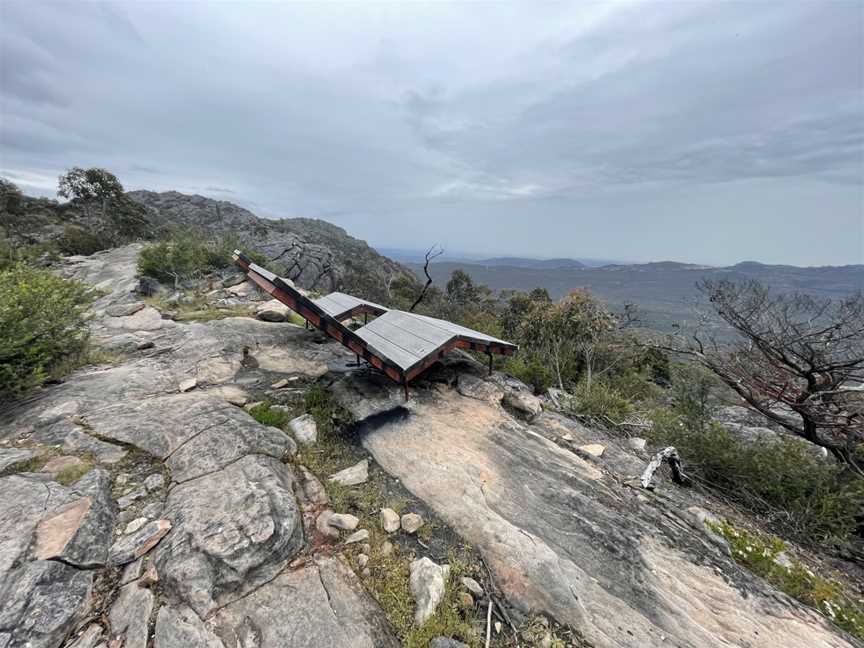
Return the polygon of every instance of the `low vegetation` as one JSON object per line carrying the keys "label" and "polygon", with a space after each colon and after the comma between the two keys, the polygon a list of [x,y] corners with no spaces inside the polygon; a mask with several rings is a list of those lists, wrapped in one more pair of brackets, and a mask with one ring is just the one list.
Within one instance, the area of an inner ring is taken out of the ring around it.
{"label": "low vegetation", "polygon": [[94,295],[83,284],[61,278],[47,271],[19,263],[0,272],[0,399],[14,398],[49,379],[59,377],[75,367],[88,362],[89,334],[85,312]]}
{"label": "low vegetation", "polygon": [[733,559],[755,574],[769,581],[773,586],[818,611],[843,629],[860,639],[864,639],[864,602],[861,598],[861,593],[853,593],[850,587],[839,578],[831,578],[816,573],[790,554],[787,545],[778,538],[735,527],[726,520],[713,526],[714,531],[722,535],[729,543]]}

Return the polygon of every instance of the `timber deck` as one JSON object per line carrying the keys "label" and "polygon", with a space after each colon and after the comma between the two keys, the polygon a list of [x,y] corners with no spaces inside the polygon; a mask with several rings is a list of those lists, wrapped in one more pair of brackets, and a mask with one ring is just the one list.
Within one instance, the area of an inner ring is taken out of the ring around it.
{"label": "timber deck", "polygon": [[[490,370],[492,354],[513,355],[518,349],[517,345],[447,321],[403,311],[395,310],[340,292],[335,292],[315,300],[310,300],[285,280],[253,262],[240,251],[235,249],[233,257],[236,264],[244,270],[251,281],[302,317],[310,324],[345,346],[396,382],[405,386],[407,399],[407,384],[451,350],[458,348],[489,354]],[[360,314],[377,316],[372,321],[353,331],[342,322]]]}

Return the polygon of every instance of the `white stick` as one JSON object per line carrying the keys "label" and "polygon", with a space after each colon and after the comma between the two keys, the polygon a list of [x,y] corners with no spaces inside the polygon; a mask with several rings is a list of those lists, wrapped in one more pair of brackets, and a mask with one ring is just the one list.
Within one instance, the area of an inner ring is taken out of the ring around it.
{"label": "white stick", "polygon": [[491,639],[491,623],[492,603],[491,596],[490,598],[487,611],[487,618],[486,637],[485,648],[489,648]]}

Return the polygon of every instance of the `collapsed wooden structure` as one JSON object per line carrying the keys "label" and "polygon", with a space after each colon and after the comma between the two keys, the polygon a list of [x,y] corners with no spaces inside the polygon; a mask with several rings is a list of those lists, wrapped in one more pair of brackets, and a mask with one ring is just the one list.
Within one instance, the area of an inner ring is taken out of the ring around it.
{"label": "collapsed wooden structure", "polygon": [[[403,311],[395,310],[343,293],[335,292],[312,301],[282,278],[254,263],[239,250],[234,250],[233,260],[256,285],[302,317],[310,324],[342,344],[371,365],[385,373],[390,378],[404,387],[406,401],[408,397],[407,384],[451,350],[459,348],[488,354],[491,372],[492,354],[511,355],[518,349],[516,345],[447,321]],[[376,318],[353,331],[342,322],[363,314],[365,322],[370,314]]]}

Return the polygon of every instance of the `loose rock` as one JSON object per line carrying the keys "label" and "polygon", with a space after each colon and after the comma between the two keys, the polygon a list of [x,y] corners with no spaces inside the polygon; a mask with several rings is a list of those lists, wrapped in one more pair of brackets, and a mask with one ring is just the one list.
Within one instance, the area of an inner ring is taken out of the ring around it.
{"label": "loose rock", "polygon": [[193,389],[197,386],[198,382],[197,383],[197,378],[190,378],[180,382],[179,387],[179,392],[187,392]]}
{"label": "loose rock", "polygon": [[368,540],[370,536],[369,531],[365,529],[362,529],[357,531],[347,538],[344,542],[344,544],[351,544]]}
{"label": "loose rock", "polygon": [[135,502],[145,497],[146,497],[146,491],[141,488],[134,490],[128,494],[121,497],[116,501],[120,510],[124,510],[130,507]]}
{"label": "loose rock", "polygon": [[146,478],[144,481],[144,485],[147,491],[151,492],[162,488],[164,484],[164,479],[163,475],[158,473],[154,473]]}
{"label": "loose rock", "polygon": [[585,454],[589,455],[593,457],[598,458],[602,457],[606,449],[604,445],[598,444],[586,444],[588,445],[579,446],[577,450]]}
{"label": "loose rock", "polygon": [[424,522],[423,518],[419,515],[414,513],[408,513],[401,516],[401,527],[406,533],[413,534],[423,526]]}
{"label": "loose rock", "polygon": [[530,421],[542,412],[542,404],[539,398],[527,391],[518,390],[506,391],[503,399],[503,403],[522,417]]}
{"label": "loose rock", "polygon": [[641,452],[645,450],[647,444],[647,440],[643,438],[637,437],[632,438],[628,439],[628,446],[632,449],[638,452]]}
{"label": "loose rock", "polygon": [[426,556],[411,563],[410,568],[409,588],[416,601],[415,617],[415,624],[419,626],[433,615],[444,594],[446,580],[450,569],[449,565],[439,566]]}
{"label": "loose rock", "polygon": [[333,481],[346,486],[352,486],[364,483],[368,480],[368,459],[363,459],[355,465],[340,471],[330,476],[328,481]]}
{"label": "loose rock", "polygon": [[359,519],[351,514],[342,514],[334,513],[329,517],[328,522],[329,526],[339,529],[353,531],[359,525]]}
{"label": "loose rock", "polygon": [[397,531],[400,527],[400,519],[398,514],[393,510],[389,508],[385,508],[380,510],[380,517],[381,525],[385,532],[390,533]]}
{"label": "loose rock", "polygon": [[297,442],[302,445],[312,445],[316,443],[317,439],[317,425],[314,418],[311,414],[306,414],[289,421],[289,427]]}
{"label": "loose rock", "polygon": [[272,299],[261,304],[256,310],[256,316],[259,320],[271,322],[283,322],[289,319],[290,309],[283,303],[275,299]]}
{"label": "loose rock", "polygon": [[335,538],[339,536],[338,530],[334,527],[330,526],[329,522],[334,514],[332,510],[325,510],[319,514],[316,520],[316,527],[319,532],[326,536]]}
{"label": "loose rock", "polygon": [[484,591],[481,585],[474,579],[470,577],[462,577],[461,582],[464,587],[475,596],[479,598],[484,596]]}

